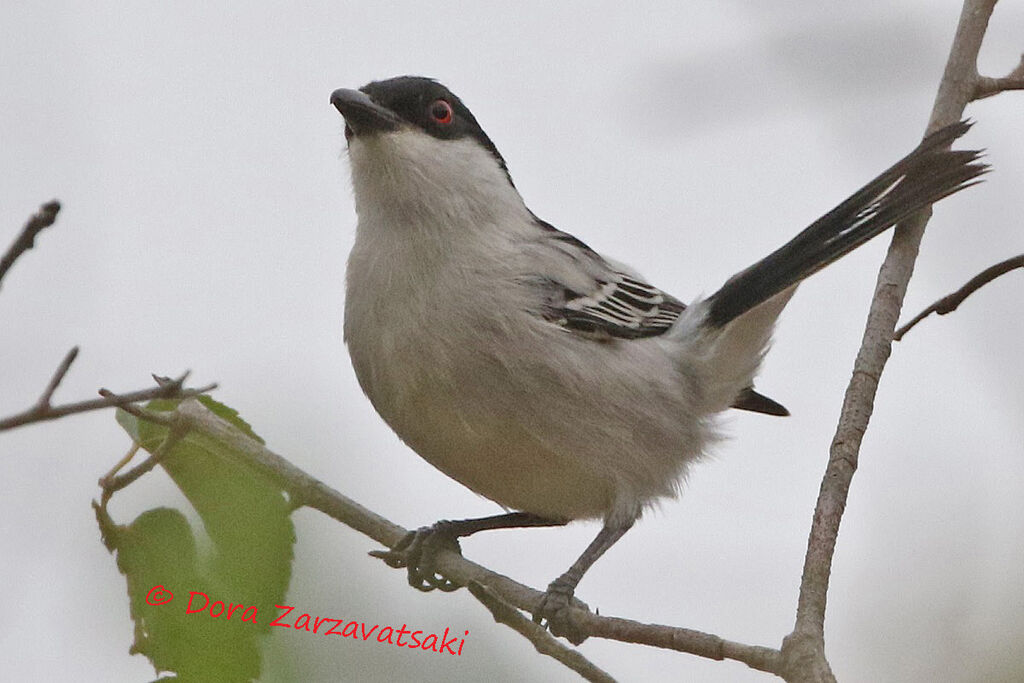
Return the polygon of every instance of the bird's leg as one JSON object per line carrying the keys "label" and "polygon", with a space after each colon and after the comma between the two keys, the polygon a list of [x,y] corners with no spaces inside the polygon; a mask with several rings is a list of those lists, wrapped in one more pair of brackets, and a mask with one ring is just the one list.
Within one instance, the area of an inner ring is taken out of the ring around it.
{"label": "bird's leg", "polygon": [[460,585],[438,574],[435,568],[436,555],[440,550],[445,549],[461,553],[458,539],[481,531],[508,528],[558,526],[566,525],[567,521],[553,520],[522,512],[516,512],[476,519],[456,520],[441,520],[430,526],[424,527],[408,533],[392,549],[385,551],[372,551],[370,555],[382,559],[390,566],[396,568],[406,567],[408,571],[408,581],[411,586],[425,592],[437,589],[448,592],[458,589]]}
{"label": "bird's leg", "polygon": [[581,633],[578,627],[571,622],[569,609],[576,587],[587,570],[633,526],[633,519],[625,523],[616,524],[606,521],[600,532],[576,561],[566,572],[550,583],[535,612],[533,620],[537,623],[545,622],[553,635],[565,637],[575,645],[581,644],[587,636]]}

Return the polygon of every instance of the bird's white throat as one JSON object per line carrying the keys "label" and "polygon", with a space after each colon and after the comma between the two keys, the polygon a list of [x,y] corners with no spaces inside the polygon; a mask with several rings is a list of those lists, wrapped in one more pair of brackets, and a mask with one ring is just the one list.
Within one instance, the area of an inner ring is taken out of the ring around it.
{"label": "bird's white throat", "polygon": [[[409,127],[400,131],[352,139],[349,150],[355,199],[360,231],[377,228],[391,231],[412,230],[433,230],[465,232],[515,218],[529,219],[529,212],[498,160],[474,139],[441,140]],[[432,219],[425,224],[424,217]]]}

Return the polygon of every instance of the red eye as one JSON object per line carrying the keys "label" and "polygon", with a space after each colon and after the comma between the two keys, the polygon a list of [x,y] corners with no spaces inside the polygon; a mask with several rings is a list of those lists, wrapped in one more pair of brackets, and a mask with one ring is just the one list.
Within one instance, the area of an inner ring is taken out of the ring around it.
{"label": "red eye", "polygon": [[451,123],[453,118],[453,111],[451,105],[446,101],[442,99],[438,99],[431,103],[428,109],[429,116],[438,124],[446,125]]}

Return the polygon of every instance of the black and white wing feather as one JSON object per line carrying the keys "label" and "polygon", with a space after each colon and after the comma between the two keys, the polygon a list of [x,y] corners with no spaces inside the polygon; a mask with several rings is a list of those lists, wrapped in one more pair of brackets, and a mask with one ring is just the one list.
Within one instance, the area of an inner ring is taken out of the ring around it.
{"label": "black and white wing feather", "polygon": [[[544,318],[568,331],[597,341],[628,340],[660,336],[668,331],[687,307],[683,302],[644,281],[625,267],[614,265],[574,237],[538,220],[550,245],[572,261],[572,275],[561,278],[548,276],[541,278],[545,296]],[[734,408],[781,416],[790,414],[784,406],[748,387],[735,399]]]}
{"label": "black and white wing feather", "polygon": [[569,330],[596,339],[634,339],[662,335],[672,326],[686,307],[681,301],[643,281],[641,277],[625,267],[610,262],[575,237],[537,218],[537,223],[542,229],[542,241],[546,254],[557,256],[554,260],[545,259],[551,267],[542,278],[545,295],[544,318]]}
{"label": "black and white wing feather", "polygon": [[634,339],[661,335],[673,325],[686,306],[681,301],[634,277],[617,271],[611,271],[607,280],[597,281],[595,292],[581,293],[567,289],[563,291],[564,301],[560,307],[552,310],[554,321],[572,330],[597,337]]}

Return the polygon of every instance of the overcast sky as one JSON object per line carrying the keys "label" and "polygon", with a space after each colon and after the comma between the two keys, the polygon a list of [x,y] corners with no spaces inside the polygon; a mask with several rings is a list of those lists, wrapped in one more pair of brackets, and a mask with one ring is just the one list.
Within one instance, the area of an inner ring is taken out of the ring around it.
{"label": "overcast sky", "polygon": [[[61,199],[61,216],[5,278],[0,296],[0,416],[28,407],[71,345],[83,350],[56,398],[64,402],[148,385],[149,373],[174,374],[190,368],[197,383],[220,382],[216,397],[241,412],[275,451],[363,504],[406,527],[498,512],[498,508],[435,471],[396,439],[361,395],[342,344],[343,273],[355,226],[341,118],[327,101],[332,90],[405,73],[437,77],[463,98],[503,153],[531,209],[683,299],[705,293],[788,238],[915,145],[924,129],[959,13],[959,2],[517,2],[146,3],[2,3],[0,22],[0,249],[43,200]],[[926,321],[893,350],[864,445],[835,559],[826,635],[833,669],[843,681],[1007,680],[1024,670],[1024,457],[1021,280],[1018,273],[988,286],[951,316]],[[730,439],[691,474],[682,498],[649,515],[588,573],[577,594],[605,614],[705,630],[733,640],[777,647],[791,627],[812,508],[885,244],[883,237],[805,284],[785,313],[758,385],[794,412],[787,420],[739,413],[728,418]],[[101,543],[89,503],[98,493],[96,481],[130,445],[110,411],[0,433],[0,596],[0,680],[145,681],[155,677],[146,659],[126,653],[133,637],[123,578]],[[575,680],[490,616],[467,592],[423,595],[408,588],[403,575],[366,556],[375,543],[308,510],[296,515],[298,538],[289,602],[306,611],[470,633],[459,660],[276,632],[266,655],[265,680]],[[905,318],[997,261],[1023,251],[1024,98],[1011,93],[968,107],[977,124],[961,145],[987,147],[994,170],[982,185],[940,204],[929,227],[907,301]],[[564,529],[493,532],[462,543],[466,556],[541,589],[570,564],[598,529],[592,522]],[[768,681],[737,664],[591,639],[580,650],[622,680]],[[1001,2],[983,50],[982,69],[994,76],[1010,70],[1024,46],[1024,8]],[[154,505],[188,506],[162,472],[154,472],[115,498],[110,511],[123,524]]]}

